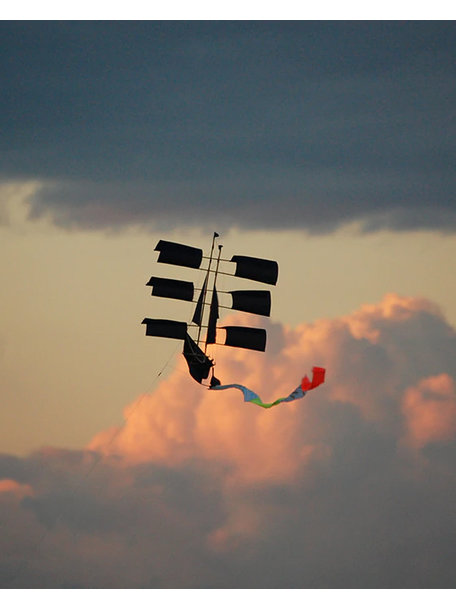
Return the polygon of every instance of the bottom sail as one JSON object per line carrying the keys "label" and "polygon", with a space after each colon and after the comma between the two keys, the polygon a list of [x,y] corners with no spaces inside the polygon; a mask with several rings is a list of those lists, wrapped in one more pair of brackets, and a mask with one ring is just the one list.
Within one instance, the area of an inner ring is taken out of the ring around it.
{"label": "bottom sail", "polygon": [[223,390],[231,388],[235,388],[239,390],[243,393],[245,402],[250,402],[265,408],[270,408],[283,402],[290,402],[304,397],[308,390],[315,388],[324,382],[325,378],[325,369],[320,367],[314,367],[313,370],[312,382],[305,376],[302,380],[300,385],[291,393],[286,397],[280,398],[271,403],[264,403],[256,393],[244,386],[239,384],[233,384],[213,386],[209,390]]}
{"label": "bottom sail", "polygon": [[260,351],[264,352],[266,347],[266,331],[261,328],[257,328],[238,326],[222,326],[226,331],[225,345],[235,347]]}

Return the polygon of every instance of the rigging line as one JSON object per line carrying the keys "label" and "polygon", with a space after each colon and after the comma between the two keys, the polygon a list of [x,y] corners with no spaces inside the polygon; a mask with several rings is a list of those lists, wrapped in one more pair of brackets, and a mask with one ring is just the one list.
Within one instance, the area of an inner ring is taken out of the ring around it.
{"label": "rigging line", "polygon": [[[231,308],[233,307],[226,306],[219,304],[219,308],[222,308],[230,310],[235,310]],[[210,303],[208,302],[203,305],[206,307],[210,306]],[[193,303],[196,303],[196,301],[194,300],[190,301]],[[228,293],[226,292],[220,292],[223,293]],[[208,326],[203,326],[206,327]],[[211,289],[210,291],[212,291]]]}
{"label": "rigging line", "polygon": [[[230,276],[235,277],[237,277],[237,275],[230,273],[224,272],[219,270],[218,273],[218,274]],[[205,271],[209,273],[214,273],[215,271],[216,270],[211,270],[210,267],[208,268],[200,268],[199,270]],[[244,277],[239,277],[242,278]]]}
{"label": "rigging line", "polygon": [[[230,291],[218,290],[217,289],[218,293],[222,293],[227,294],[232,292]],[[202,288],[196,287],[194,287],[194,291],[201,291]],[[209,293],[213,291],[213,289],[207,289],[208,294]],[[222,274],[219,270],[218,274]],[[229,276],[233,276],[235,275],[231,275]],[[211,272],[213,272],[212,270]],[[193,300],[192,302],[194,302]]]}
{"label": "rigging line", "polygon": [[[220,258],[220,261],[225,262],[227,262],[236,263],[231,260],[223,258]],[[204,255],[203,254],[202,259],[209,259],[209,257]]]}

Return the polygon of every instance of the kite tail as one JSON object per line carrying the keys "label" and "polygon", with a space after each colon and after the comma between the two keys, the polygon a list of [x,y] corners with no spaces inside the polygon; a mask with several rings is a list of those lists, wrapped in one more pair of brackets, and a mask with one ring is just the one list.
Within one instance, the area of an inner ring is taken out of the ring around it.
{"label": "kite tail", "polygon": [[301,388],[305,391],[311,390],[317,387],[325,381],[325,368],[319,367],[313,367],[312,374],[312,381],[309,381],[307,375],[303,378],[301,384]]}
{"label": "kite tail", "polygon": [[309,380],[307,376],[303,378],[300,385],[291,393],[286,397],[278,399],[271,403],[264,403],[256,393],[244,386],[239,384],[218,385],[210,387],[210,390],[223,390],[231,388],[235,388],[241,391],[244,397],[244,401],[254,403],[264,408],[270,408],[282,402],[290,402],[304,397],[307,391],[311,390],[317,387],[325,381],[325,368],[319,367],[314,367],[312,371],[312,380]]}

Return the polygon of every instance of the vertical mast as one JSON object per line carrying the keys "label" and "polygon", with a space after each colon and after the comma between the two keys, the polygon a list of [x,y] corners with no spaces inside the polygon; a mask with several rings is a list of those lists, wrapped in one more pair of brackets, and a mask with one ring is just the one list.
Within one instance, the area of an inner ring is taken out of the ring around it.
{"label": "vertical mast", "polygon": [[[203,289],[202,296],[202,305],[201,311],[202,318],[204,315],[204,311],[207,289],[207,284],[209,277],[212,263],[215,240],[220,235],[214,231],[212,242],[210,255],[207,272],[206,276],[205,281],[202,288]],[[202,319],[201,317],[198,330],[197,343],[199,345],[201,331]]]}
{"label": "vertical mast", "polygon": [[216,283],[218,272],[220,259],[221,257],[221,252],[223,245],[218,245],[218,249],[219,249],[217,260],[216,267],[214,275],[213,289],[215,292],[216,287]]}

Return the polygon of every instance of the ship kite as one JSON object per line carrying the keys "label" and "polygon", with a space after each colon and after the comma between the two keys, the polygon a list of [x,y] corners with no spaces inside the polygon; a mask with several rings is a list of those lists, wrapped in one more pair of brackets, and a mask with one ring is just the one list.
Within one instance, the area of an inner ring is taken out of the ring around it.
{"label": "ship kite", "polygon": [[[217,278],[222,274],[275,286],[278,278],[278,265],[276,261],[236,254],[229,259],[220,257],[223,245],[218,244],[218,254],[214,255],[215,244],[219,234],[214,232],[209,256],[203,255],[202,249],[161,239],[154,249],[159,252],[157,262],[198,270],[204,274],[200,288],[188,281],[152,276],[146,285],[152,288],[151,296],[180,300],[195,304],[191,322],[163,319],[145,318],[142,322],[146,327],[146,336],[150,336],[181,340],[183,344],[182,353],[187,363],[189,372],[194,380],[212,390],[239,389],[243,394],[244,400],[266,408],[272,407],[282,402],[289,402],[304,397],[307,391],[317,387],[324,382],[325,368],[313,367],[312,381],[305,376],[298,387],[286,397],[280,398],[271,403],[264,403],[256,393],[241,384],[222,384],[214,373],[215,361],[208,354],[208,347],[212,344],[265,352],[267,339],[266,330],[260,327],[225,325],[218,325],[220,309],[229,309],[266,317],[270,317],[271,305],[271,294],[269,290],[256,290],[248,289],[225,291],[217,290]],[[219,293],[225,303],[229,297],[229,305],[219,304]],[[224,342],[219,342],[220,334],[224,330]],[[226,268],[228,263],[231,273],[220,268]]]}

